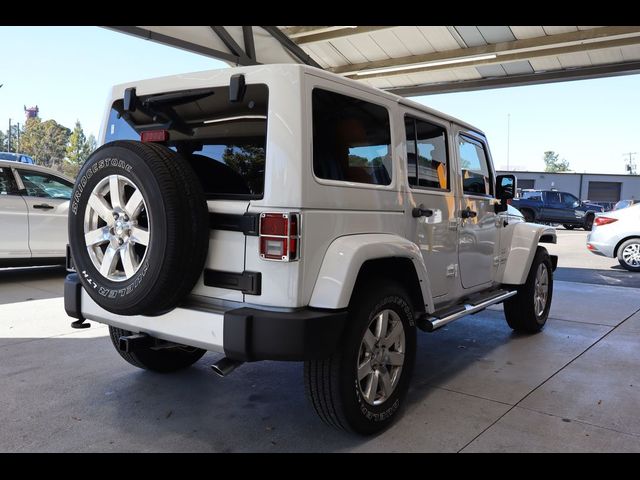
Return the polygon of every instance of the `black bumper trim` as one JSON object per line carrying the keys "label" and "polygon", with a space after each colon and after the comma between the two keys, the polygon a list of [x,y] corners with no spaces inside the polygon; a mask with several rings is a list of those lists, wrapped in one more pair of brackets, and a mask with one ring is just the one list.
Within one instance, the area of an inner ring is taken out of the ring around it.
{"label": "black bumper trim", "polygon": [[224,318],[224,330],[223,337],[225,354],[228,358],[239,361],[276,360],[297,361],[327,358],[335,352],[341,338],[347,315],[347,311],[323,311],[308,309],[291,312],[275,312],[249,308],[240,308],[225,312]]}
{"label": "black bumper trim", "polygon": [[209,213],[209,221],[211,229],[233,231],[241,232],[248,236],[258,236],[259,224],[259,215],[252,213],[246,213],[242,215],[236,214],[214,213]]}
{"label": "black bumper trim", "polygon": [[66,313],[71,317],[78,319],[78,320],[71,323],[71,327],[79,329],[85,328],[89,328],[91,324],[84,323],[86,319],[82,316],[81,309],[81,292],[82,286],[76,273],[67,275],[65,279],[64,284],[64,305]]}
{"label": "black bumper trim", "polygon": [[238,290],[245,294],[256,295],[261,295],[261,272],[244,271],[241,273],[230,272],[208,269],[204,269],[204,285],[214,287],[236,290]]}

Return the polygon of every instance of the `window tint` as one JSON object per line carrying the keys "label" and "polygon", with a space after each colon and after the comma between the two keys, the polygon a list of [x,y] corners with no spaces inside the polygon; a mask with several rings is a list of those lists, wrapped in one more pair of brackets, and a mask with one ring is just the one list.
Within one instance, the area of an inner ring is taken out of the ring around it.
{"label": "window tint", "polygon": [[[166,111],[179,120],[162,126],[169,130],[169,140],[165,145],[182,154],[194,170],[208,198],[254,199],[262,198],[264,190],[267,135],[268,89],[265,84],[248,84],[242,102],[229,103],[229,86],[204,89],[200,94],[194,95],[193,91],[176,92],[173,100],[161,101]],[[105,142],[127,139],[139,140],[141,130],[159,128],[156,120],[141,108],[133,112],[124,112],[123,100],[117,100],[113,105],[106,129]],[[138,97],[142,103],[146,98],[153,100],[154,95]],[[185,94],[185,99],[180,98],[180,94]]]}
{"label": "window tint", "polygon": [[491,195],[493,191],[491,177],[484,148],[481,143],[468,137],[459,136],[459,149],[462,172],[464,193],[486,195]]}
{"label": "window tint", "polygon": [[547,192],[546,195],[546,202],[549,203],[560,203],[560,194],[557,192]]}
{"label": "window tint", "polygon": [[409,185],[416,186],[443,189],[448,189],[448,166],[446,136],[446,130],[439,126],[407,116],[405,120]]}
{"label": "window tint", "polygon": [[569,206],[573,206],[576,202],[579,203],[578,198],[574,196],[571,194],[565,193],[561,196],[563,197],[563,202],[564,204]]}
{"label": "window tint", "polygon": [[390,185],[392,176],[392,166],[390,142],[390,126],[388,113],[386,108],[358,99],[314,88],[312,95],[313,111],[313,166],[315,175],[320,178],[369,184]]}
{"label": "window tint", "polygon": [[73,185],[52,175],[34,171],[18,170],[28,196],[59,199],[70,199]]}
{"label": "window tint", "polygon": [[9,168],[0,168],[0,195],[11,195],[17,193],[17,188],[15,184],[12,172]]}
{"label": "window tint", "polygon": [[523,192],[522,194],[522,198],[525,199],[535,200],[542,201],[542,194],[540,191],[536,191],[530,192],[532,191],[528,192]]}

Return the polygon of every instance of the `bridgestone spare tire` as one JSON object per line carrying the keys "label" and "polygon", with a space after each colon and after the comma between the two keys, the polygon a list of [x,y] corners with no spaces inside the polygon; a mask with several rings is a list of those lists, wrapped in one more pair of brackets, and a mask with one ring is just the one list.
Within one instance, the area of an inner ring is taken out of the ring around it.
{"label": "bridgestone spare tire", "polygon": [[71,201],[69,217],[69,238],[74,264],[84,288],[98,305],[113,313],[125,315],[157,315],[172,310],[192,289],[202,272],[208,249],[208,210],[202,187],[188,163],[181,155],[161,145],[129,141],[117,141],[106,144],[97,150],[87,159],[76,180]]}

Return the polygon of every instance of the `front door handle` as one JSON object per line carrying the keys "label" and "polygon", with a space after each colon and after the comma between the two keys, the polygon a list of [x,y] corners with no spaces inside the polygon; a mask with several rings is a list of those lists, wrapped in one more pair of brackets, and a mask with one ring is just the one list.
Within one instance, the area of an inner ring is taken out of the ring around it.
{"label": "front door handle", "polygon": [[53,209],[56,207],[46,204],[39,204],[37,205],[33,205],[33,208],[36,209],[42,209],[46,210]]}
{"label": "front door handle", "polygon": [[414,218],[425,217],[429,217],[433,215],[433,211],[430,209],[426,209],[423,204],[420,204],[419,206],[412,209],[412,215]]}
{"label": "front door handle", "polygon": [[460,217],[464,219],[470,218],[474,218],[477,216],[477,212],[470,210],[470,208],[465,209],[467,210],[462,210]]}

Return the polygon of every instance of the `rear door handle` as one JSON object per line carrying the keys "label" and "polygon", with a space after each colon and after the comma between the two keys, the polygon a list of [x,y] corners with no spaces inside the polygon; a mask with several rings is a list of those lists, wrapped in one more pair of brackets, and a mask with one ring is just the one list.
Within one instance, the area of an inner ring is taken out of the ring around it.
{"label": "rear door handle", "polygon": [[39,204],[37,205],[33,205],[33,208],[36,209],[42,209],[46,210],[53,209],[56,207],[46,204]]}
{"label": "rear door handle", "polygon": [[470,218],[474,218],[477,216],[477,212],[470,210],[470,208],[465,209],[467,210],[462,210],[460,217],[464,219]]}
{"label": "rear door handle", "polygon": [[426,209],[423,204],[420,204],[419,206],[412,209],[412,215],[414,218],[418,218],[423,216],[425,217],[429,217],[433,215],[433,211],[430,209]]}

